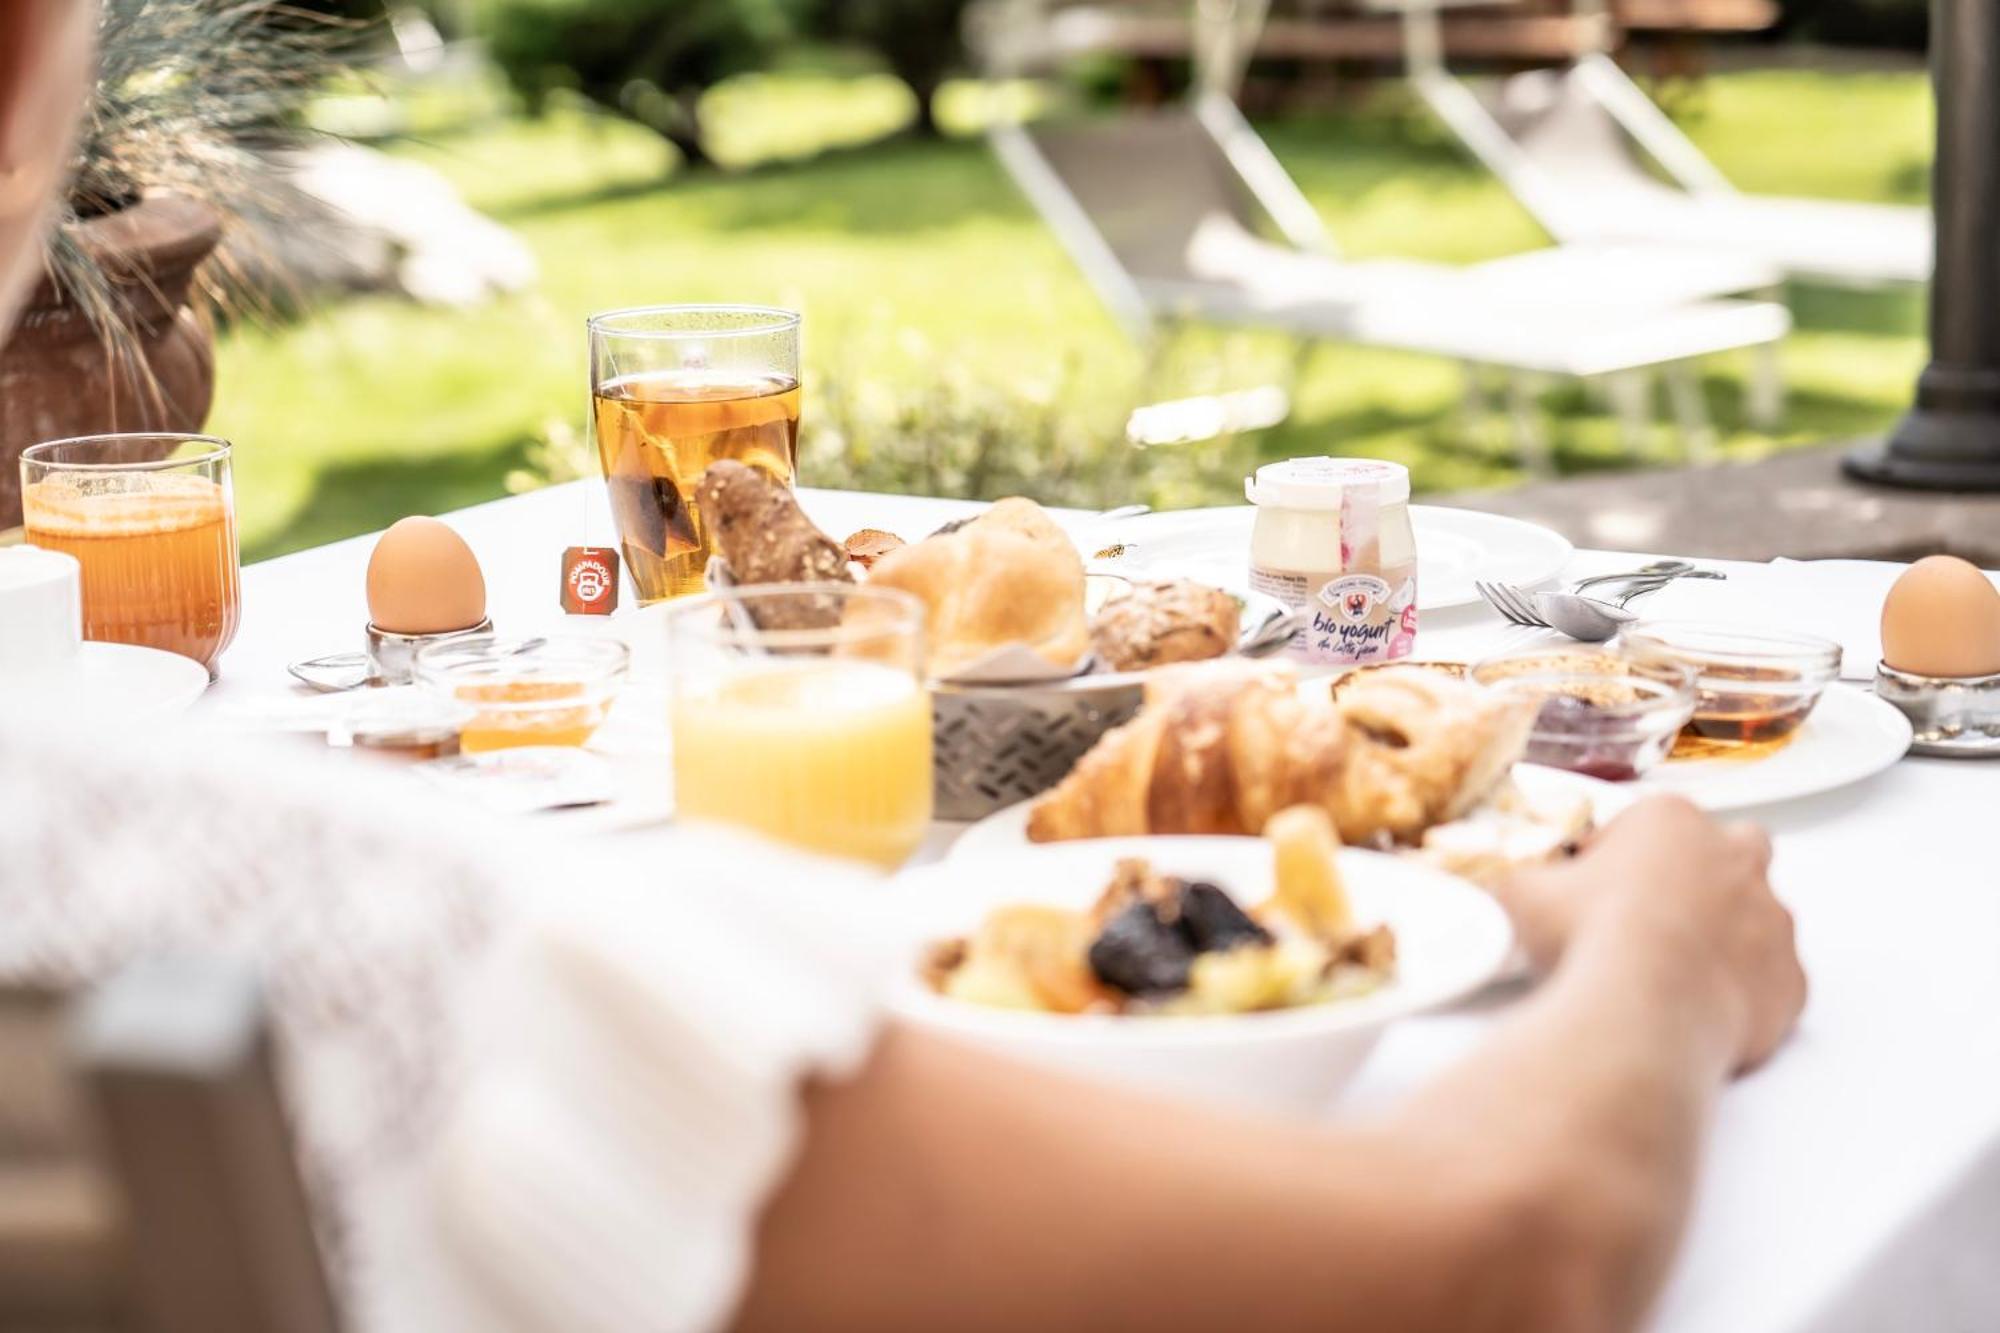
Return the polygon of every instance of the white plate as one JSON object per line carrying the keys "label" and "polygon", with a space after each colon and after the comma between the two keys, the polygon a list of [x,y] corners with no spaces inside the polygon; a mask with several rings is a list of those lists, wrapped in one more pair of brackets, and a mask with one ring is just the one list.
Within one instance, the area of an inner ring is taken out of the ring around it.
{"label": "white plate", "polygon": [[156,721],[182,712],[200,698],[210,683],[206,668],[187,657],[157,649],[119,643],[85,641],[73,667],[54,680],[32,686],[9,684],[0,690],[0,711],[30,711],[41,716],[71,715],[94,724],[126,724]]}
{"label": "white plate", "polygon": [[1867,778],[1892,766],[1907,753],[1914,733],[1907,717],[1890,704],[1855,686],[1831,684],[1790,743],[1758,759],[1667,760],[1634,785],[1643,793],[1666,791],[1682,794],[1706,810],[1725,811],[1791,800],[1832,790]]}
{"label": "white plate", "polygon": [[[1632,801],[1638,793],[1628,784],[1616,784],[1561,770],[1523,763],[1515,765],[1511,775],[1527,797],[1538,802],[1544,797],[1554,800],[1572,794],[1590,799],[1595,821],[1600,827]],[[1026,830],[1032,800],[1004,808],[970,826],[954,843],[947,854],[948,861],[990,861],[1036,845],[1028,840]]]}
{"label": "white plate", "polygon": [[[1403,859],[1350,850],[1341,854],[1341,870],[1358,917],[1365,923],[1386,922],[1398,938],[1396,977],[1369,995],[1323,1005],[1244,1015],[1188,1017],[1041,1014],[986,1008],[938,996],[918,980],[919,945],[911,950],[891,994],[904,1018],[1011,1055],[1204,1100],[1298,1110],[1317,1109],[1354,1074],[1388,1022],[1462,999],[1494,978],[1509,956],[1513,936],[1505,915],[1489,896],[1456,878]],[[896,903],[921,942],[970,933],[995,906],[1027,901],[1083,909],[1097,899],[1119,859],[1144,855],[1162,873],[1213,881],[1248,908],[1268,897],[1272,881],[1270,844],[1251,838],[1150,838],[1089,841],[1025,848],[977,862],[954,860],[904,873],[896,882]]]}
{"label": "white plate", "polygon": [[[1418,607],[1423,612],[1478,603],[1474,580],[1485,579],[1532,587],[1558,577],[1574,552],[1570,542],[1552,530],[1519,519],[1454,508],[1412,504],[1411,513],[1418,551]],[[1228,588],[1246,586],[1254,506],[1237,506],[1150,514],[1093,527],[1087,540],[1127,546],[1128,551],[1115,560]]]}

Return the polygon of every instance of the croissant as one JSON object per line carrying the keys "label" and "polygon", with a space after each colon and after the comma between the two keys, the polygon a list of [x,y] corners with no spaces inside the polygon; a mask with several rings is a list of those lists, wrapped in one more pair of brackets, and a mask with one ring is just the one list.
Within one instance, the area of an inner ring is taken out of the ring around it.
{"label": "croissant", "polygon": [[1524,748],[1535,711],[1532,701],[1507,699],[1431,672],[1371,672],[1338,698],[1301,698],[1290,672],[1229,662],[1159,672],[1138,718],[1102,737],[1065,779],[1032,807],[1027,831],[1032,841],[1154,834],[1257,835],[1273,814],[1295,804],[1324,808],[1346,843],[1416,842],[1427,829],[1459,817],[1496,789]]}

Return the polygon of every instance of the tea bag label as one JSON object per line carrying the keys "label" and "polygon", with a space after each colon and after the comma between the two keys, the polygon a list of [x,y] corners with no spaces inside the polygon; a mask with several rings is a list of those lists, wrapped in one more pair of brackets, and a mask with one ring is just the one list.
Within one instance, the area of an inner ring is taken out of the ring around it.
{"label": "tea bag label", "polygon": [[619,559],[614,549],[587,547],[569,547],[563,552],[561,599],[562,608],[567,614],[609,615],[617,605],[619,585]]}

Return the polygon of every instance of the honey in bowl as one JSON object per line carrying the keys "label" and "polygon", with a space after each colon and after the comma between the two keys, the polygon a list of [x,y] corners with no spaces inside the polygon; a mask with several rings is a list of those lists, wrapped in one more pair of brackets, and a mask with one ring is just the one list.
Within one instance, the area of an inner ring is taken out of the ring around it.
{"label": "honey in bowl", "polygon": [[[1817,693],[1800,694],[1798,673],[1777,668],[1716,668],[1704,673],[1698,683],[1696,710],[1674,751],[1675,757],[1737,751],[1746,746],[1776,747],[1794,734],[1817,702]],[[1772,692],[1760,692],[1760,687],[1768,687]]]}
{"label": "honey in bowl", "polygon": [[1679,666],[1693,673],[1695,708],[1672,752],[1673,759],[1761,757],[1789,742],[1810,716],[1827,684],[1838,675],[1843,651],[1838,643],[1808,635],[1682,622],[1650,622],[1621,634],[1620,649],[1636,663]]}
{"label": "honey in bowl", "polygon": [[584,636],[553,636],[545,638],[503,638],[481,635],[431,643],[417,653],[416,678],[432,691],[470,714],[460,727],[459,746],[468,753],[527,746],[583,746],[604,721],[627,670],[629,653],[622,641]]}
{"label": "honey in bowl", "polygon": [[452,690],[453,697],[474,711],[460,729],[460,749],[468,753],[523,746],[582,746],[602,723],[609,701],[591,698],[588,686],[582,681],[523,679],[459,685]]}

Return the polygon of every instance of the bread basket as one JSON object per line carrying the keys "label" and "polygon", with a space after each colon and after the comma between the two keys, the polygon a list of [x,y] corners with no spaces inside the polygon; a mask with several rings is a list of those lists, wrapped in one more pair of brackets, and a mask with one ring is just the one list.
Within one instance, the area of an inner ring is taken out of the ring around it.
{"label": "bread basket", "polygon": [[[935,819],[970,822],[1040,794],[1059,783],[1104,733],[1134,717],[1143,702],[1146,672],[1083,672],[1072,676],[999,683],[931,680]],[[1261,592],[1231,591],[1244,608],[1237,654],[1257,658],[1280,651],[1290,641],[1297,622],[1292,610]],[[737,586],[726,561],[718,556],[710,559],[705,578],[711,590],[722,591]],[[1089,584],[1128,584],[1127,575],[1091,572]],[[1092,602],[1101,600],[1104,590],[1093,587]]]}
{"label": "bread basket", "polygon": [[[1043,681],[1001,684],[932,681],[935,817],[944,820],[978,820],[1001,808],[1038,796],[1061,781],[1104,733],[1134,717],[1143,702],[1147,672],[1093,672]],[[1281,650],[1290,639],[1297,622],[1287,607],[1262,593],[1234,592],[1245,612],[1236,655],[1261,658]]]}
{"label": "bread basket", "polygon": [[1001,808],[1037,796],[1060,781],[1105,732],[1132,718],[1143,700],[1143,678],[1135,672],[1017,685],[959,685],[936,683],[932,685],[935,818],[946,820],[977,820]]}

